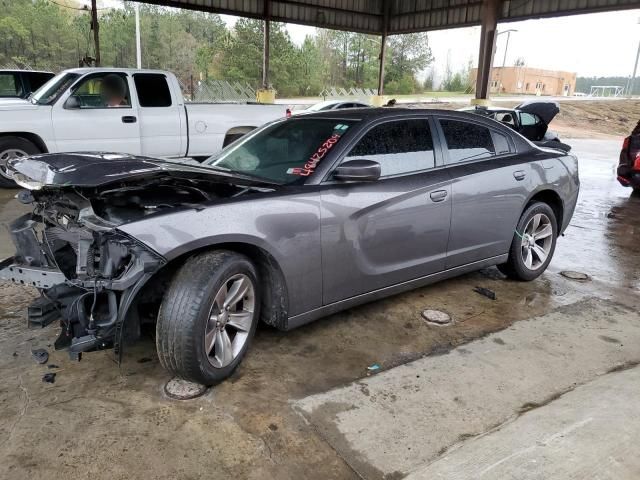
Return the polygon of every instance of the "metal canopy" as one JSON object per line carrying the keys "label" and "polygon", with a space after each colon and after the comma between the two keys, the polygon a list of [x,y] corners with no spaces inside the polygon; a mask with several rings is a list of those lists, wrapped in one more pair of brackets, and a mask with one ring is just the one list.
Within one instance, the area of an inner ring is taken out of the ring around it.
{"label": "metal canopy", "polygon": [[[379,35],[386,34],[396,34],[479,25],[482,19],[482,0],[139,0],[146,3],[261,19]],[[498,21],[509,21],[636,8],[640,8],[640,1],[636,0],[502,0],[499,9]]]}

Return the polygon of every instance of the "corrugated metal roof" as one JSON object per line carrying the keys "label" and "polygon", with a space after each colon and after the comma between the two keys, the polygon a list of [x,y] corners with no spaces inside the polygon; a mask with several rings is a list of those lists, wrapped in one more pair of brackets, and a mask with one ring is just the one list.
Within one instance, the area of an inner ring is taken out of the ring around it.
{"label": "corrugated metal roof", "polygon": [[[374,34],[381,34],[386,31],[390,34],[395,34],[479,25],[482,14],[482,0],[139,0],[143,3],[147,3],[263,19],[268,18],[277,21]],[[502,0],[500,20],[507,21],[636,8],[640,8],[640,1],[636,0]]]}

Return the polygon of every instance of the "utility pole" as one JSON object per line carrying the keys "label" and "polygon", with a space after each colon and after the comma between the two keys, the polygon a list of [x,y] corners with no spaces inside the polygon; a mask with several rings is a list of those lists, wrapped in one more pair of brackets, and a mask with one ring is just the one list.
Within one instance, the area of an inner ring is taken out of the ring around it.
{"label": "utility pole", "polygon": [[136,38],[136,50],[137,68],[140,69],[142,68],[141,53],[140,25],[139,8],[139,3],[135,2],[134,4],[135,12],[135,16]]}
{"label": "utility pole", "polygon": [[[505,68],[508,48],[510,37],[510,33],[513,31],[518,31],[516,30],[511,29],[506,31],[507,35],[507,37],[506,41],[502,67]],[[502,32],[501,32],[499,33],[504,33]]]}
{"label": "utility pole", "polygon": [[[640,56],[640,42],[639,42],[632,76],[631,77],[628,81],[627,84],[627,97],[630,98],[632,97],[635,80],[636,75],[637,71],[638,63]],[[640,24],[640,19],[638,19],[638,23]]]}
{"label": "utility pole", "polygon": [[97,10],[96,0],[92,0],[91,3],[92,8],[91,13],[91,27],[93,31],[94,36],[95,56],[95,66],[98,67],[100,66],[100,55],[99,32],[99,28]]}

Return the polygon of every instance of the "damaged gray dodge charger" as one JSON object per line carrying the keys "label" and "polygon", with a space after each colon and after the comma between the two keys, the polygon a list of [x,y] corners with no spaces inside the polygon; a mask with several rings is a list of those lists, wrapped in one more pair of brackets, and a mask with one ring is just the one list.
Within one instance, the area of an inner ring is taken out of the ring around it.
{"label": "damaged gray dodge charger", "polygon": [[273,122],[243,137],[203,164],[194,166],[124,155],[83,153],[41,155],[10,162],[15,182],[25,188],[18,199],[33,206],[33,212],[15,220],[9,228],[17,253],[0,265],[0,278],[37,287],[42,294],[28,309],[30,323],[43,325],[60,318],[62,329],[56,345],[76,357],[87,351],[114,347],[121,355],[123,343],[137,338],[142,326],[155,324],[157,351],[162,365],[176,376],[209,385],[228,377],[244,357],[259,320],[285,331],[342,309],[495,264],[511,279],[531,280],[539,276],[551,261],[557,238],[569,224],[579,191],[577,159],[561,151],[539,148],[497,121],[466,113],[431,110],[359,109],[302,115]]}

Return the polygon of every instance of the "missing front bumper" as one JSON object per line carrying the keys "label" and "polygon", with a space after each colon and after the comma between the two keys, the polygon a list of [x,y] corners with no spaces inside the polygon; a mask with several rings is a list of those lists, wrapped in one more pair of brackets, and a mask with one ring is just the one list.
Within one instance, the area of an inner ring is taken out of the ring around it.
{"label": "missing front bumper", "polygon": [[63,273],[59,270],[51,268],[41,267],[37,267],[21,265],[16,262],[14,257],[10,257],[0,262],[0,279],[10,281],[17,284],[31,286],[41,289],[47,289],[59,284],[64,283],[66,279]]}

